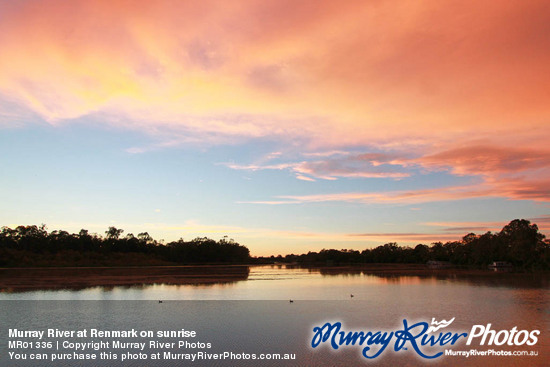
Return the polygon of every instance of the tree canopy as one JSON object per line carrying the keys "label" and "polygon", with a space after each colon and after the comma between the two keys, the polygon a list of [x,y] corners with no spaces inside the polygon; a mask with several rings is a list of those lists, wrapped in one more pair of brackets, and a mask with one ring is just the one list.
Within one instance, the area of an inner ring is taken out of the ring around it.
{"label": "tree canopy", "polygon": [[104,236],[96,234],[90,234],[88,230],[82,229],[76,234],[70,234],[66,231],[56,230],[48,233],[45,226],[28,225],[14,228],[3,227],[0,233],[0,266],[45,266],[112,265],[152,265],[218,263],[222,264],[233,263],[248,263],[250,258],[248,248],[237,243],[231,239],[224,238],[218,241],[207,238],[197,238],[190,241],[179,240],[165,244],[155,240],[146,232],[140,233],[136,236],[130,233],[123,237],[124,230],[113,227],[109,227]]}
{"label": "tree canopy", "polygon": [[181,264],[241,264],[253,261],[278,261],[333,265],[369,263],[425,263],[430,260],[447,261],[456,265],[476,267],[485,267],[494,261],[506,261],[521,269],[550,269],[550,243],[539,231],[538,226],[525,219],[515,219],[505,226],[497,233],[488,232],[479,235],[472,233],[466,234],[460,241],[436,242],[430,245],[420,244],[413,247],[401,246],[394,242],[361,251],[344,249],[324,249],[318,252],[309,252],[305,254],[251,259],[249,249],[226,237],[217,241],[204,237],[199,237],[189,241],[182,239],[165,244],[152,238],[146,231],[134,236],[131,232],[123,236],[124,230],[113,227],[109,227],[103,236],[82,229],[75,235],[62,230],[47,231],[45,225],[19,226],[15,228],[3,227],[0,233],[0,266],[53,266],[112,265],[158,265]]}
{"label": "tree canopy", "polygon": [[300,255],[291,254],[286,256],[272,257],[274,261],[296,262],[304,264],[326,264],[330,265],[368,263],[425,263],[431,260],[436,261],[447,261],[456,265],[475,267],[485,267],[495,261],[504,261],[509,262],[519,269],[550,269],[550,242],[538,231],[538,226],[525,219],[515,219],[508,224],[498,233],[487,232],[480,235],[472,233],[466,234],[460,241],[436,242],[428,246],[424,244],[419,244],[413,247],[405,246],[403,247],[394,242],[389,243],[370,249],[360,251],[344,249],[340,250],[324,249],[318,252],[310,252]]}

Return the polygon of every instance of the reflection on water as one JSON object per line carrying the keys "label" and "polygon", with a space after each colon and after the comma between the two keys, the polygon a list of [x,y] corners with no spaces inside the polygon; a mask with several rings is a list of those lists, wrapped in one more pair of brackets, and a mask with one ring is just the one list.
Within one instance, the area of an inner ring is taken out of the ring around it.
{"label": "reflection on water", "polygon": [[[346,268],[308,268],[277,266],[252,266],[248,267],[204,267],[168,268],[146,272],[142,269],[133,269],[138,274],[132,274],[128,268],[115,270],[119,276],[147,280],[139,285],[98,285],[82,289],[34,290],[22,292],[0,293],[0,328],[17,327],[23,329],[55,327],[66,329],[100,327],[109,329],[131,327],[146,329],[161,327],[165,329],[191,328],[197,330],[203,339],[210,341],[220,350],[239,350],[251,352],[283,352],[296,353],[299,359],[291,364],[277,363],[261,365],[305,366],[367,365],[357,349],[352,348],[335,352],[328,349],[312,350],[309,346],[313,326],[329,321],[339,321],[353,330],[393,330],[402,325],[402,319],[425,321],[456,318],[452,326],[454,330],[469,331],[473,325],[491,323],[494,330],[512,329],[541,330],[540,342],[528,350],[538,350],[538,358],[467,358],[445,357],[429,366],[482,366],[498,364],[502,366],[546,366],[550,356],[550,298],[548,274],[497,274],[490,272],[412,269],[384,267]],[[389,352],[381,359],[374,362],[375,366],[428,365],[409,355]],[[47,269],[35,273],[27,273],[26,283],[34,276],[49,277]],[[6,333],[0,333],[0,362],[6,352],[2,348]],[[15,282],[7,276],[14,273],[1,271],[2,283]],[[97,278],[100,270],[85,270]],[[180,365],[160,362],[152,365],[167,366]],[[104,277],[117,278],[114,273]],[[127,365],[144,365],[136,362]],[[41,300],[33,303],[25,300]],[[469,348],[462,343],[461,349]],[[83,302],[78,300],[100,300]]]}
{"label": "reflection on water", "polygon": [[499,273],[477,270],[430,270],[418,265],[372,265],[361,267],[307,267],[276,265],[262,266],[193,266],[171,267],[106,268],[0,269],[0,299],[164,299],[233,300],[292,299],[331,300],[346,299],[353,294],[355,298],[368,298],[385,286],[391,286],[402,293],[437,290],[444,293],[450,289],[478,287],[487,288],[550,289],[550,273]]}
{"label": "reflection on water", "polygon": [[143,288],[149,285],[159,284],[168,285],[179,285],[228,284],[248,279],[249,266],[171,266],[169,267],[128,267],[106,268],[97,267],[77,268],[10,268],[0,269],[0,292],[21,292],[35,290],[81,290],[94,287],[101,287],[107,291],[112,290],[116,287],[127,287]]}
{"label": "reflection on water", "polygon": [[483,270],[443,269],[426,269],[426,267],[419,265],[385,265],[369,266],[365,268],[359,267],[332,267],[310,268],[310,270],[318,270],[322,275],[329,276],[359,276],[375,277],[379,282],[389,283],[393,282],[410,284],[431,281],[436,281],[463,282],[473,286],[483,286],[523,288],[550,288],[550,273],[522,273],[498,272]]}

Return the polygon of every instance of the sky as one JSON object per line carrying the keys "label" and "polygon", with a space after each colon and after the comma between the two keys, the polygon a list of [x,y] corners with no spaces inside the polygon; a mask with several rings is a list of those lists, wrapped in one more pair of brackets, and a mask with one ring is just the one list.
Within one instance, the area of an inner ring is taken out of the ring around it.
{"label": "sky", "polygon": [[526,218],[537,224],[542,233],[550,234],[550,3],[546,1],[324,1],[139,1],[0,1],[0,226],[46,224],[48,229],[78,232],[82,227],[102,235],[110,225],[135,234],[146,232],[165,242],[200,237],[219,239],[226,235],[249,248],[254,256],[302,253],[328,248],[360,250],[390,242],[406,245],[456,240],[471,232],[498,231],[512,219]]}

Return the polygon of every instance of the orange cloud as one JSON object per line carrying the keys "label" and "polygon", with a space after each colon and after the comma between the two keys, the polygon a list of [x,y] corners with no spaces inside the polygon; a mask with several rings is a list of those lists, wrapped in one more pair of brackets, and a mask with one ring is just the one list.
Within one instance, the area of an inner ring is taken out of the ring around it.
{"label": "orange cloud", "polygon": [[11,2],[3,5],[0,14],[0,93],[54,124],[98,112],[108,123],[158,134],[164,134],[187,141],[208,139],[214,143],[266,136],[299,139],[315,147],[338,147],[348,145],[392,146],[397,140],[402,147],[436,147],[438,151],[446,144],[474,137],[487,139],[500,146],[511,143],[540,147],[546,145],[550,75],[546,72],[550,59],[548,32],[550,5],[544,1],[481,2],[397,1],[322,1],[232,2],[218,1],[184,2],[154,1],[76,1],[49,0],[37,2]]}

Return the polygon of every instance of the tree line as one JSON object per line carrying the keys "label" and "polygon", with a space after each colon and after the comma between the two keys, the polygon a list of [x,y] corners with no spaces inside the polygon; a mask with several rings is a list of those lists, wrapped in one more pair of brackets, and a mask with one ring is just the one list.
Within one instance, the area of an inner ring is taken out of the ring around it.
{"label": "tree line", "polygon": [[0,266],[65,266],[160,265],[214,263],[226,264],[224,263],[239,264],[248,263],[250,259],[249,249],[226,237],[218,241],[204,237],[186,241],[182,239],[165,244],[154,239],[146,232],[140,233],[136,236],[132,233],[122,236],[124,230],[110,226],[103,236],[82,229],[79,233],[71,234],[64,230],[47,231],[45,226],[27,225],[14,228],[3,227],[0,233]]}
{"label": "tree line", "polygon": [[421,243],[413,247],[401,246],[394,242],[388,243],[374,248],[361,251],[344,249],[340,250],[332,249],[324,249],[318,252],[310,252],[306,254],[281,256],[266,258],[264,260],[310,264],[338,265],[347,264],[382,263],[417,263],[424,264],[430,261],[445,261],[458,266],[485,268],[494,261],[507,261],[519,269],[550,269],[550,242],[540,233],[537,225],[523,219],[515,219],[508,224],[499,232],[495,233],[489,232],[479,235],[472,233],[467,234],[460,241],[438,242],[432,243],[430,247]]}
{"label": "tree line", "polygon": [[471,232],[458,241],[436,242],[429,245],[419,244],[414,247],[400,246],[394,242],[361,251],[355,250],[324,249],[318,252],[308,252],[307,254],[251,258],[248,248],[226,237],[218,241],[204,237],[186,241],[182,239],[165,244],[154,239],[146,232],[140,233],[136,236],[130,233],[123,236],[124,230],[110,226],[103,236],[82,229],[79,233],[71,234],[63,230],[47,231],[45,225],[19,226],[15,228],[3,227],[0,233],[0,266],[83,266],[209,264],[231,264],[262,263],[275,261],[330,265],[380,263],[425,263],[429,261],[447,261],[455,265],[475,267],[485,267],[494,261],[506,261],[521,269],[550,269],[550,243],[539,231],[537,225],[523,219],[516,219],[507,224],[500,232],[478,235]]}

